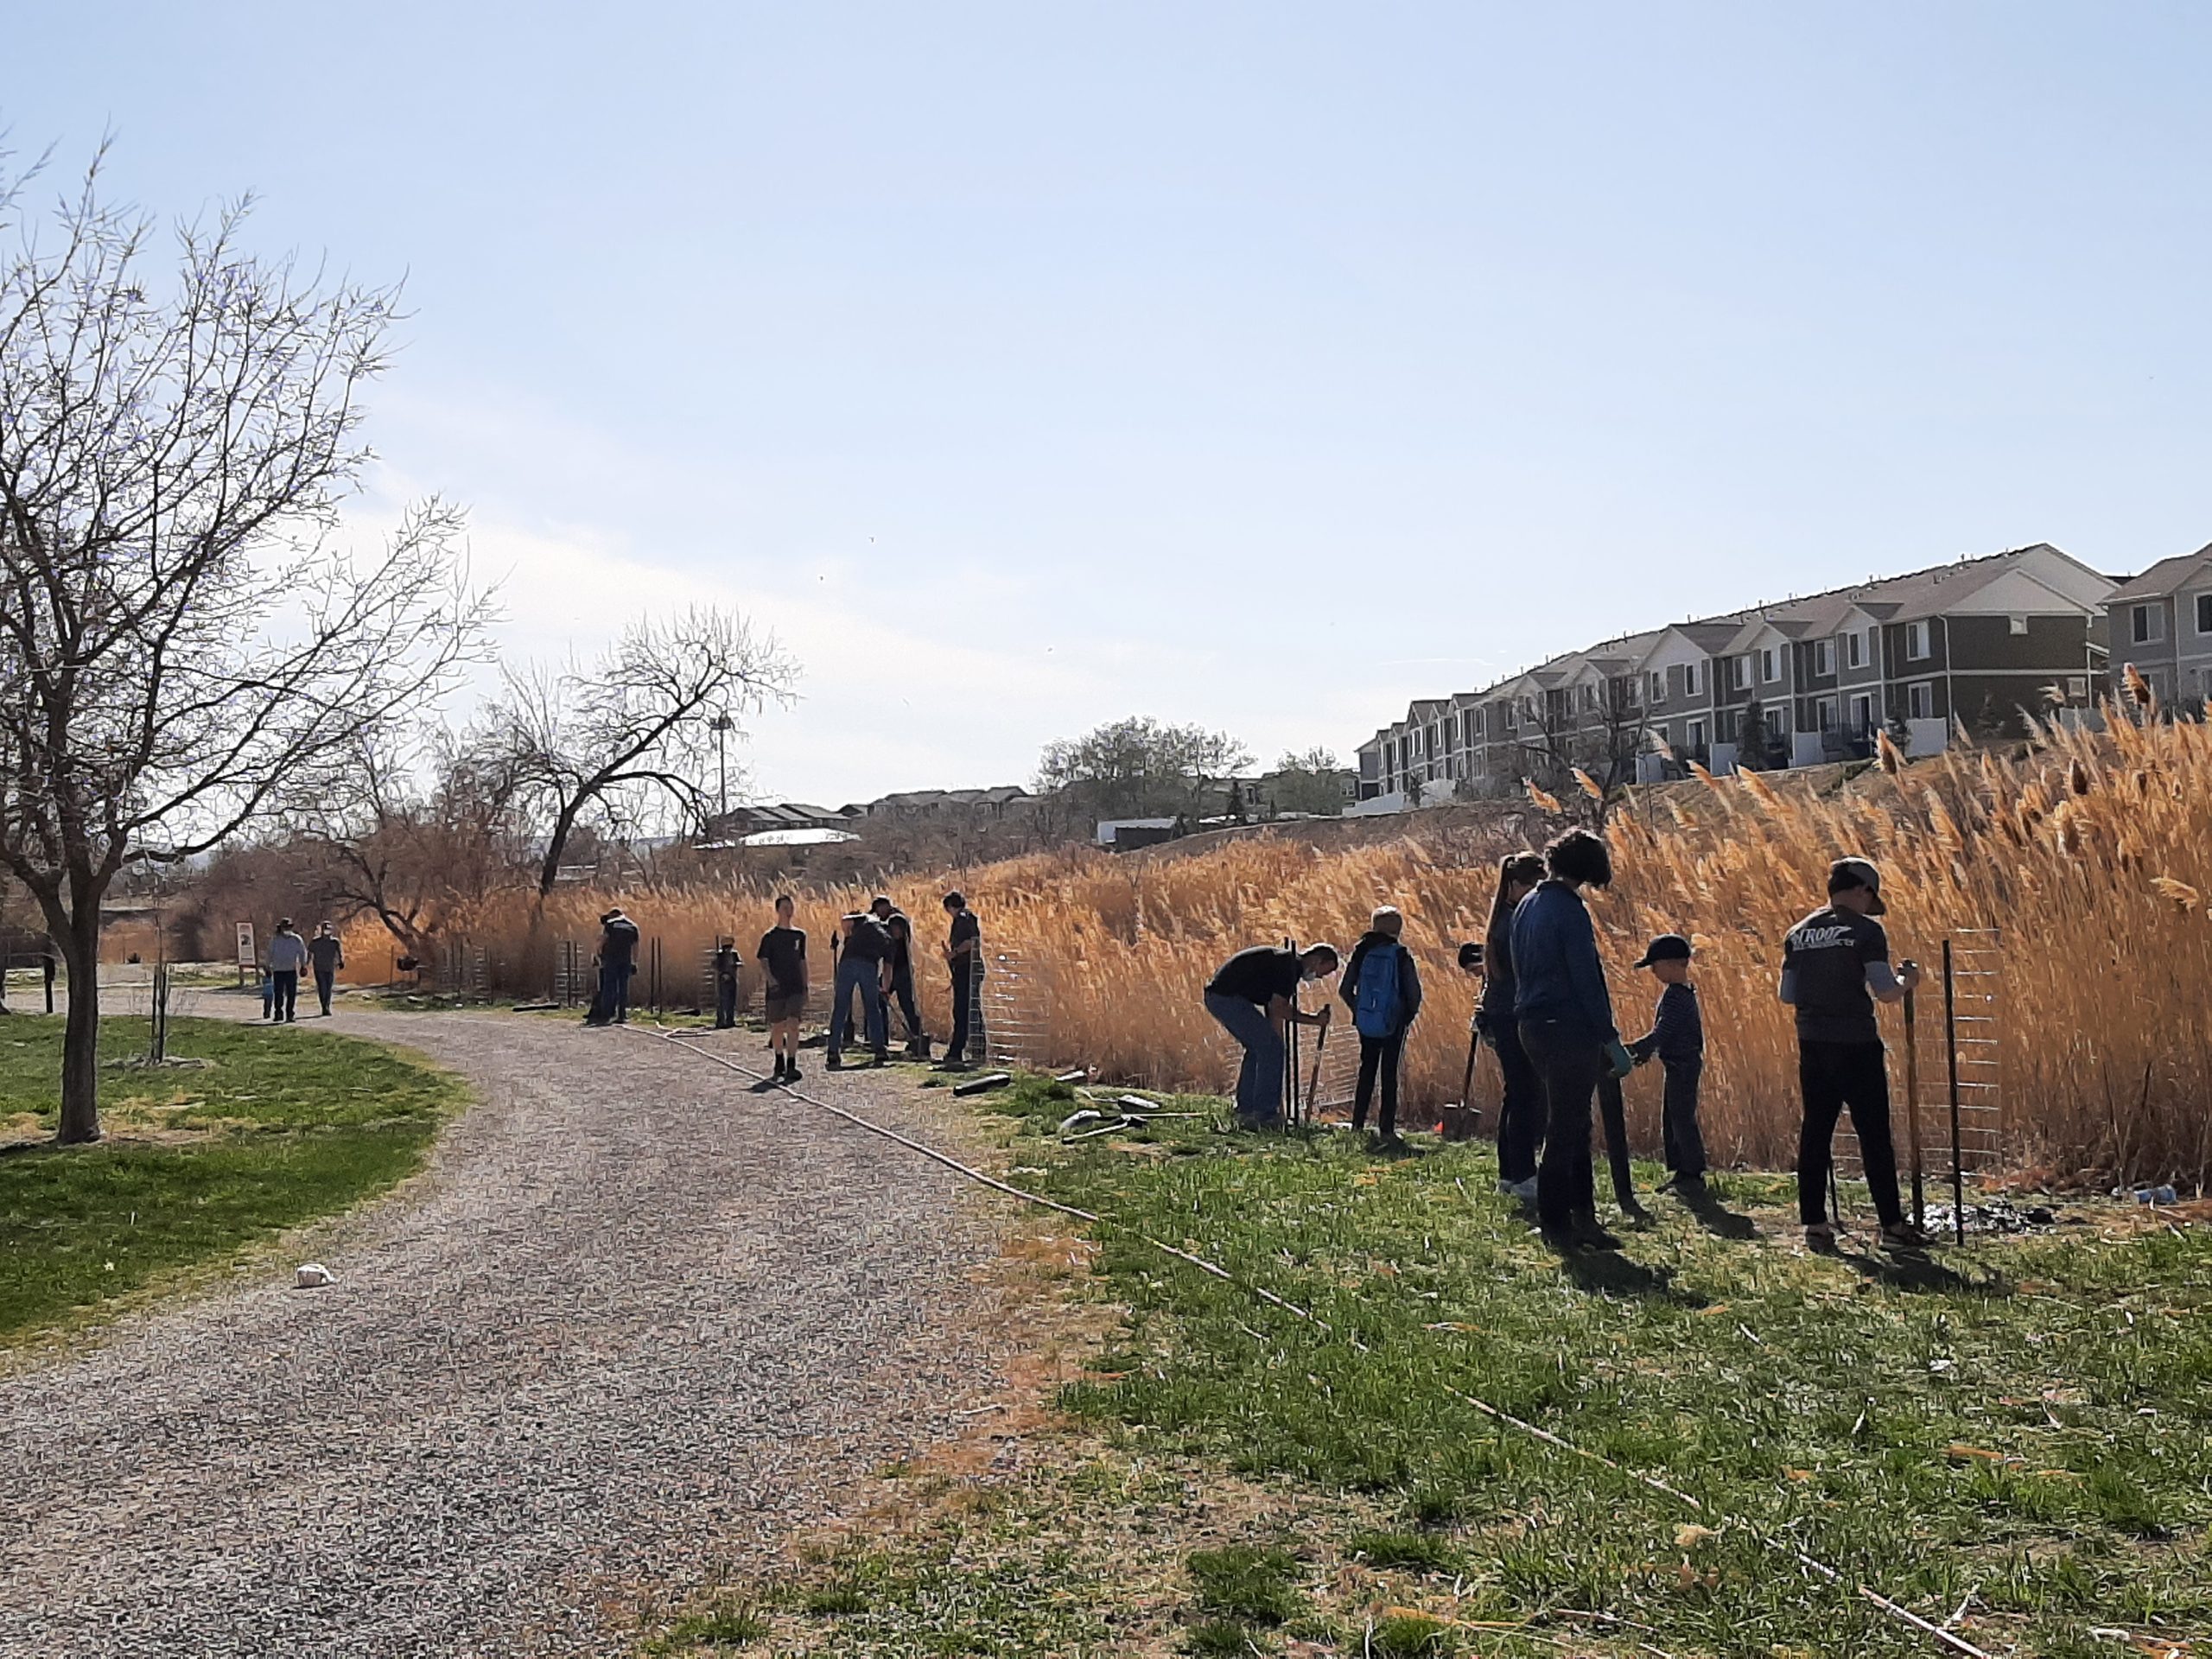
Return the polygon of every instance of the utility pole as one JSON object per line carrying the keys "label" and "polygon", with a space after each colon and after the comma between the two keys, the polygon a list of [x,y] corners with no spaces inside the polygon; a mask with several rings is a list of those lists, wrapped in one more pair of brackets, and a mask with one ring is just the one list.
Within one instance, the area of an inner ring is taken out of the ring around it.
{"label": "utility pole", "polygon": [[726,821],[728,812],[726,747],[727,736],[734,728],[734,720],[726,712],[714,716],[710,728],[715,734],[718,762],[718,813]]}

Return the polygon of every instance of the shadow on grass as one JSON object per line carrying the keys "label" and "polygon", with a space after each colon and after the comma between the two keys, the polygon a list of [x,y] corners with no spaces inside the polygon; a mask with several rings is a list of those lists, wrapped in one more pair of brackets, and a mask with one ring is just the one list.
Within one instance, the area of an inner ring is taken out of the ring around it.
{"label": "shadow on grass", "polygon": [[1672,1189],[1673,1194],[1707,1231],[1721,1238],[1740,1241],[1751,1240],[1758,1236],[1758,1227],[1750,1214],[1728,1210],[1708,1187],[1702,1184],[1682,1184]]}
{"label": "shadow on grass", "polygon": [[1612,1249],[1563,1251],[1560,1258],[1563,1269],[1578,1287],[1591,1294],[1666,1300],[1681,1307],[1695,1309],[1708,1306],[1708,1297],[1678,1287],[1674,1268],[1649,1267]]}
{"label": "shadow on grass", "polygon": [[1846,1262],[1868,1280],[1900,1290],[1916,1293],[2005,1298],[2012,1294],[2012,1286],[2002,1273],[1993,1270],[1970,1277],[1929,1256],[1917,1253],[1878,1254],[1837,1249],[1831,1258]]}

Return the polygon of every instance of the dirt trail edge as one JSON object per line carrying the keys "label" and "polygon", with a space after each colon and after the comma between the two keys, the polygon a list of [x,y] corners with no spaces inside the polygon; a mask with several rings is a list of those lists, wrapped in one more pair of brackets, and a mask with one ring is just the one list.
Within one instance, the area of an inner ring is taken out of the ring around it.
{"label": "dirt trail edge", "polygon": [[[289,1262],[245,1276],[238,1287],[124,1323],[100,1348],[0,1380],[0,1655],[569,1655],[628,1652],[639,1602],[677,1599],[728,1562],[820,1516],[837,1484],[956,1429],[994,1358],[971,1328],[990,1295],[979,1281],[1011,1204],[811,1108],[785,1103],[676,1048],[558,1021],[459,1014],[341,1014],[324,1028],[407,1043],[469,1077],[480,1103],[449,1132],[423,1178],[316,1245],[338,1283],[317,1291],[291,1289]],[[810,1089],[940,1144],[944,1108],[895,1076],[810,1072]],[[757,1034],[706,1039],[749,1059]]]}

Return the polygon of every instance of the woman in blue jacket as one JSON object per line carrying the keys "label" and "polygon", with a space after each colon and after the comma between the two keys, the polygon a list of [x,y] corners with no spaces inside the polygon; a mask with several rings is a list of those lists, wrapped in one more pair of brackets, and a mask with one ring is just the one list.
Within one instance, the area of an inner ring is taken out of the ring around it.
{"label": "woman in blue jacket", "polygon": [[1545,849],[1548,879],[1516,906],[1511,929],[1512,964],[1516,978],[1515,1014],[1522,1045],[1542,1084],[1547,1117],[1545,1144],[1537,1175],[1537,1218],[1546,1234],[1560,1243],[1608,1248],[1616,1242],[1596,1225],[1590,1113],[1599,1078],[1608,1069],[1624,1077],[1632,1067],[1618,1033],[1582,887],[1608,886],[1611,874],[1609,851],[1600,836],[1576,829],[1561,835]]}

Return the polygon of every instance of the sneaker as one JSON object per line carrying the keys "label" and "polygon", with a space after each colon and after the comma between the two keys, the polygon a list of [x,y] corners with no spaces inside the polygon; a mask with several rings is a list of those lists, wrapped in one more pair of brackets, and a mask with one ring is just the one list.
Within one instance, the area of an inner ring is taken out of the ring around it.
{"label": "sneaker", "polygon": [[1837,1249],[1837,1230],[1834,1224],[1823,1222],[1806,1225],[1804,1229],[1804,1240],[1807,1249],[1820,1254],[1834,1254]]}
{"label": "sneaker", "polygon": [[1524,1205],[1533,1208],[1537,1200],[1538,1182],[1535,1175],[1517,1182],[1500,1183],[1503,1191]]}
{"label": "sneaker", "polygon": [[1374,1142],[1374,1150],[1380,1154],[1393,1154],[1404,1153],[1408,1150],[1407,1143],[1395,1132],[1383,1134],[1378,1134]]}
{"label": "sneaker", "polygon": [[1924,1250],[1936,1243],[1931,1236],[1910,1223],[1901,1222],[1883,1227],[1880,1233],[1880,1242],[1885,1248],[1910,1251]]}

